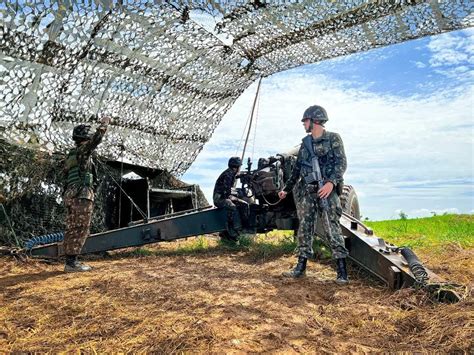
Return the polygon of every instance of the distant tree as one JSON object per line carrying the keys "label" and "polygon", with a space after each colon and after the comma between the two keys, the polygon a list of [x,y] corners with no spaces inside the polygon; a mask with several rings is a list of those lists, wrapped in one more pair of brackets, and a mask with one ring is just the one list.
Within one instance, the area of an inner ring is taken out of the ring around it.
{"label": "distant tree", "polygon": [[401,227],[403,228],[401,228],[403,232],[407,232],[408,226],[408,216],[405,212],[401,211],[400,211],[399,215],[401,222],[402,220]]}
{"label": "distant tree", "polygon": [[408,215],[403,211],[400,211],[399,214],[400,219],[402,220],[406,220],[408,219]]}

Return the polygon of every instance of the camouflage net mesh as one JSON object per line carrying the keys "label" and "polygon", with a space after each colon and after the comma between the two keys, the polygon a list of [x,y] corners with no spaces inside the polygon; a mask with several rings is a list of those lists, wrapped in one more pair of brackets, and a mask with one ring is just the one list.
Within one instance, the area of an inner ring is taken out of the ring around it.
{"label": "camouflage net mesh", "polygon": [[[1,206],[0,213],[0,244],[20,246],[26,239],[36,236],[64,230],[65,209],[61,197],[63,182],[61,177],[64,155],[60,154],[52,154],[38,150],[11,145],[0,139],[0,166],[2,173],[2,181],[0,193]],[[93,232],[104,229],[104,197],[102,192],[107,190],[106,183],[100,186],[97,193],[97,200],[92,225]],[[99,171],[99,177],[104,178],[103,171]]]}
{"label": "camouflage net mesh", "polygon": [[[0,174],[1,178],[0,191],[0,245],[20,246],[27,240],[35,236],[64,231],[65,211],[62,198],[63,184],[62,172],[65,155],[12,145],[0,139]],[[97,165],[99,185],[96,194],[94,212],[90,231],[94,233],[117,227],[120,191],[117,183],[120,182],[121,172],[120,168],[109,166],[105,160],[97,156],[93,158]],[[161,188],[185,190],[196,192],[196,200],[192,203],[199,208],[209,205],[202,191],[198,187],[184,183],[166,171],[157,171],[149,181],[150,186]],[[137,210],[133,209],[135,219],[141,218]],[[141,208],[146,209],[142,204]]]}
{"label": "camouflage net mesh", "polygon": [[[222,1],[114,1],[110,0],[80,1],[8,1],[0,6],[0,102],[1,136],[9,142],[20,143],[37,142],[50,151],[63,151],[71,144],[70,133],[73,126],[80,122],[95,122],[98,116],[112,115],[114,124],[99,152],[113,159],[119,156],[121,143],[126,147],[126,158],[135,164],[163,169],[175,174],[183,173],[194,160],[226,112],[243,91],[257,78],[301,65],[473,25],[472,2],[466,1],[332,1],[302,2]],[[212,32],[204,27],[212,19],[216,24]]]}
{"label": "camouflage net mesh", "polygon": [[[223,116],[245,89],[258,78],[298,66],[438,33],[473,26],[472,1],[322,1],[314,2],[292,1],[117,1],[111,0],[69,1],[37,1],[25,0],[0,2],[0,138],[2,142],[1,191],[7,201],[20,201],[21,211],[9,205],[10,220],[19,224],[22,212],[25,231],[34,225],[35,233],[51,230],[55,223],[61,223],[63,210],[52,202],[57,200],[57,161],[72,144],[71,131],[77,123],[93,123],[105,115],[113,116],[114,121],[98,151],[99,155],[118,161],[123,145],[125,160],[136,165],[159,169],[178,176],[186,171],[210,137]],[[41,215],[49,215],[48,223],[42,223]],[[51,205],[45,199],[35,200],[47,195],[51,197]],[[28,216],[35,219],[34,223],[29,223]],[[20,185],[22,193],[16,194]]]}

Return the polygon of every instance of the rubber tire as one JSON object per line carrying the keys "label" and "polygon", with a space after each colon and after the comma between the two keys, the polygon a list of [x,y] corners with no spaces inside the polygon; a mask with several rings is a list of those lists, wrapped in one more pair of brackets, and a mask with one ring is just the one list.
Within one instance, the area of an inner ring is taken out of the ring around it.
{"label": "rubber tire", "polygon": [[340,195],[342,211],[352,216],[358,220],[361,218],[358,198],[354,188],[350,185],[343,185],[343,192],[341,196]]}

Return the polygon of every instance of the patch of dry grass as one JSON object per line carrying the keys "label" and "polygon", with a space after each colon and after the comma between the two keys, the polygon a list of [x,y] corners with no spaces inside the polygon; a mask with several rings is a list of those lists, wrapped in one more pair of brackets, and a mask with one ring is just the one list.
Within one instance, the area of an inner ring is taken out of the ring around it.
{"label": "patch of dry grass", "polygon": [[[62,264],[46,264],[31,260],[24,262],[0,258],[0,349],[6,351],[57,352],[61,351],[108,352],[151,352],[170,353],[193,352],[254,352],[265,351],[294,352],[402,351],[411,352],[451,352],[472,350],[474,309],[472,294],[460,303],[451,305],[433,303],[423,292],[410,289],[392,292],[354,269],[350,270],[351,284],[347,287],[340,287],[333,283],[335,273],[330,260],[309,263],[307,278],[300,280],[290,280],[280,277],[281,272],[292,266],[295,259],[285,251],[276,258],[252,249],[252,245],[234,249],[221,246],[217,240],[206,237],[207,248],[196,252],[192,246],[205,241],[190,240],[158,245],[147,249],[148,253],[117,252],[107,259],[89,260],[95,268],[93,272],[76,275],[62,274]],[[452,246],[441,253],[419,255],[435,271],[454,281],[472,285],[474,267],[472,251]]]}

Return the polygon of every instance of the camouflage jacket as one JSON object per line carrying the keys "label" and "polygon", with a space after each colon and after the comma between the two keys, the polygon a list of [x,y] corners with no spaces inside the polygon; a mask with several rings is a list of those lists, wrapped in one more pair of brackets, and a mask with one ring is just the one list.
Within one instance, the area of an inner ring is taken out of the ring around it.
{"label": "camouflage jacket", "polygon": [[[107,129],[107,125],[101,124],[96,131],[90,140],[78,145],[70,151],[74,150],[77,157],[77,162],[81,171],[84,172],[93,173],[93,168],[92,155],[94,151],[101,142]],[[93,187],[87,186],[83,186],[82,184],[76,185],[68,185],[66,182],[65,187],[65,196],[67,197],[82,198],[92,200],[94,200],[94,191]],[[69,171],[67,164],[66,164],[63,171],[64,182],[65,180],[67,183]]]}
{"label": "camouflage jacket", "polygon": [[[338,183],[343,183],[343,175],[347,167],[347,163],[342,140],[339,134],[331,132],[324,131],[321,137],[313,139],[313,148],[315,153],[318,157],[322,175],[325,182],[332,182],[335,188]],[[300,178],[301,177],[307,174],[302,163],[305,162],[311,163],[311,158],[309,153],[303,145],[301,144],[295,165],[293,169],[290,177],[286,183],[284,189],[287,192],[291,191]]]}
{"label": "camouflage jacket", "polygon": [[228,168],[220,175],[216,182],[214,190],[214,195],[218,194],[224,199],[228,199],[231,194],[231,190],[234,185],[236,177],[236,172],[230,168]]}

